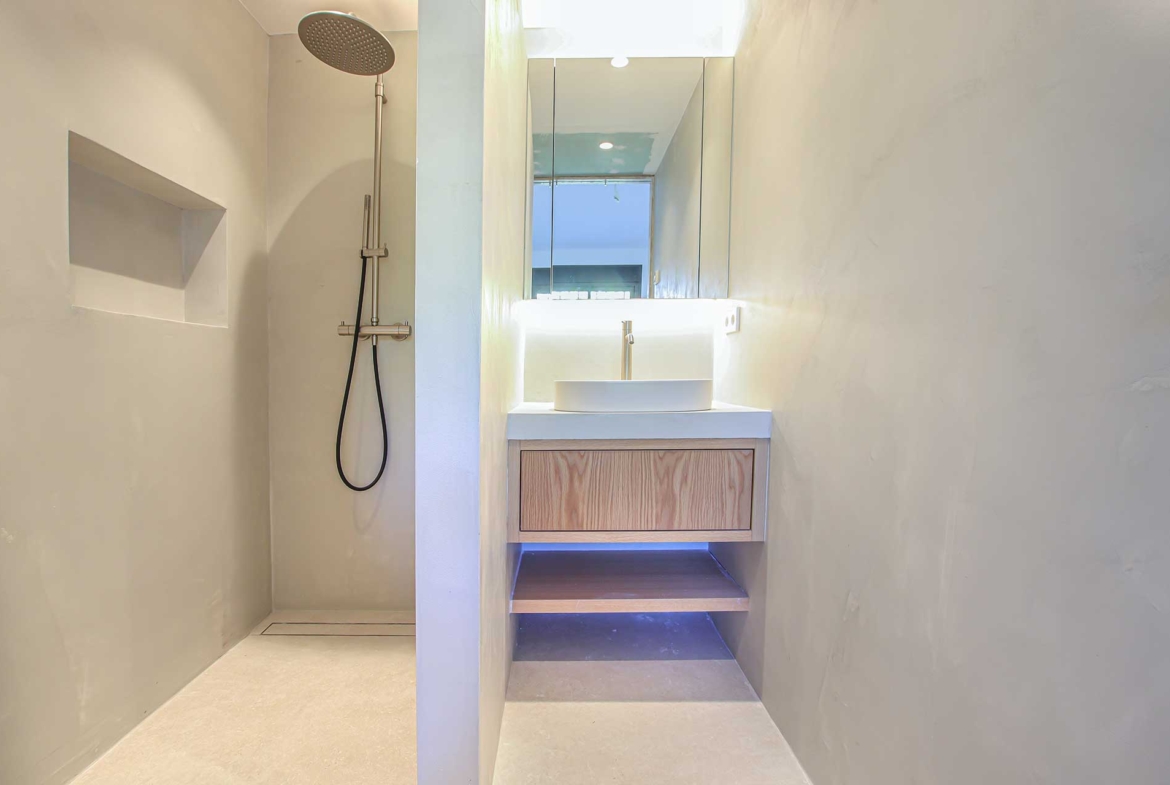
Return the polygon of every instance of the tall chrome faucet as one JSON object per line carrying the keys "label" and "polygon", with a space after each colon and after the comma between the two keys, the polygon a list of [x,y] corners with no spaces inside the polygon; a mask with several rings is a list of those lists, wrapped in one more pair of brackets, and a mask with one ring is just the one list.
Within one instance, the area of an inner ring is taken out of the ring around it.
{"label": "tall chrome faucet", "polygon": [[633,321],[622,321],[621,369],[621,380],[632,380],[632,347],[635,341],[633,333]]}

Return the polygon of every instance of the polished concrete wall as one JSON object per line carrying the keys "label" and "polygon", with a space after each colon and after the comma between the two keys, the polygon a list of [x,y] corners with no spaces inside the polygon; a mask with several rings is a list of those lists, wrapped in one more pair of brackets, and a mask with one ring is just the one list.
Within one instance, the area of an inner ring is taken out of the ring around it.
{"label": "polished concrete wall", "polygon": [[[379,365],[390,434],[390,457],[384,477],[371,491],[356,494],[342,484],[335,469],[334,444],[351,343],[335,333],[338,322],[354,322],[359,279],[363,196],[372,190],[375,80],[347,74],[326,66],[308,53],[295,35],[271,38],[268,146],[268,232],[272,275],[269,283],[273,594],[275,608],[413,610],[414,602],[414,340],[379,342]],[[417,34],[409,32],[387,34],[396,52],[395,65],[386,76],[383,140],[383,238],[391,255],[381,262],[380,296],[382,324],[414,319],[415,146]],[[343,461],[350,480],[366,485],[377,471],[383,446],[368,342],[360,343],[343,444]],[[371,308],[368,282],[365,311],[367,323]]]}
{"label": "polished concrete wall", "polygon": [[[65,782],[249,631],[270,610],[265,181],[267,36],[235,0],[108,0],[99,4],[46,0],[6,0],[0,7],[0,264],[0,663],[0,783],[34,785]],[[70,130],[227,209],[227,306],[225,328],[71,307],[68,188]]]}
{"label": "polished concrete wall", "polygon": [[1170,483],[1170,13],[1163,4],[1122,0],[852,3],[758,3],[736,62],[731,294],[744,303],[742,332],[716,340],[717,396],[726,401],[772,408],[775,414],[767,546],[715,548],[750,586],[753,610],[746,620],[719,622],[773,717],[817,784],[1163,783],[1170,768],[1170,622]]}

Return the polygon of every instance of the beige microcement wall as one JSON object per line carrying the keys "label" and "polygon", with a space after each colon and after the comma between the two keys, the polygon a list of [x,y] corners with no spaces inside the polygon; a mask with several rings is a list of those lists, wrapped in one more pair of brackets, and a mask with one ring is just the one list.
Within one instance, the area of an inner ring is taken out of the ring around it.
{"label": "beige microcement wall", "polygon": [[1170,766],[1170,539],[1170,46],[1170,10],[1162,3],[1115,0],[843,3],[817,0],[756,6],[736,61],[731,295],[744,303],[742,332],[716,340],[717,397],[775,410],[767,550],[715,548],[751,591],[753,610],[746,620],[718,622],[773,717],[817,785],[1165,783]]}
{"label": "beige microcement wall", "polygon": [[[267,36],[236,0],[109,0],[91,4],[58,0],[4,0],[0,8],[0,357],[0,781],[7,785],[64,783],[250,630],[270,609],[267,405],[265,186]],[[68,174],[70,131],[96,143],[227,209],[227,307],[226,328],[75,308],[71,306]]]}
{"label": "beige microcement wall", "polygon": [[484,78],[483,199],[483,255],[480,378],[480,687],[480,783],[487,785],[492,781],[515,631],[509,608],[519,546],[507,543],[508,483],[506,424],[507,412],[522,400],[522,337],[513,311],[523,297],[528,173],[527,67],[519,0],[497,0],[486,4],[486,36]]}
{"label": "beige microcement wall", "polygon": [[709,300],[663,300],[633,299],[612,301],[525,301],[516,309],[523,332],[523,396],[527,402],[548,402],[553,400],[556,380],[603,380],[620,378],[621,321],[632,320],[634,329],[633,374],[634,379],[712,379],[714,346],[712,329],[724,309],[722,304]]}
{"label": "beige microcement wall", "polygon": [[454,0],[421,0],[419,8],[419,68],[416,310],[419,324],[416,347],[416,528],[418,775],[420,784],[490,783],[511,651],[511,623],[505,610],[516,550],[506,545],[506,472],[505,413],[519,398],[520,337],[511,320],[512,305],[521,297],[524,237],[526,126],[526,67],[517,0],[493,0],[476,8]]}
{"label": "beige microcement wall", "polygon": [[[295,35],[271,38],[268,155],[268,227],[271,267],[269,287],[273,596],[275,608],[413,610],[414,599],[414,340],[379,342],[380,373],[390,433],[389,463],[382,479],[370,492],[356,493],[343,486],[335,467],[334,444],[352,339],[337,336],[337,324],[354,322],[359,280],[364,195],[372,192],[375,78],[354,76],[331,68],[309,54]],[[388,33],[396,54],[395,65],[385,78],[382,235],[390,256],[381,262],[381,323],[414,321],[416,33]],[[343,444],[343,461],[350,480],[366,485],[378,470],[382,444],[369,341],[360,343]],[[364,321],[368,322],[371,306],[367,290]]]}

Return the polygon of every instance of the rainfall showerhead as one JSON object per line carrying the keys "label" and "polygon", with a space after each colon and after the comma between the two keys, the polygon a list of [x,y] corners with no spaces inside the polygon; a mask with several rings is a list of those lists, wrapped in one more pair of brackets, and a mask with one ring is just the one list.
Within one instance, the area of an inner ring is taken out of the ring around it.
{"label": "rainfall showerhead", "polygon": [[367,76],[380,75],[390,70],[394,63],[395,57],[392,46],[383,34],[368,23],[351,14],[334,11],[321,11],[308,14],[302,18],[298,26],[298,34],[305,47],[315,56],[328,65],[351,74]]}

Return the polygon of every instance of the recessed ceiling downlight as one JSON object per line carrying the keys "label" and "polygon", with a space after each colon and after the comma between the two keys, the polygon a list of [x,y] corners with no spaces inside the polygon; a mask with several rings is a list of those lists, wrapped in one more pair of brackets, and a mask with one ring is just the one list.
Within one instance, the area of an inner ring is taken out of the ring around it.
{"label": "recessed ceiling downlight", "polygon": [[623,68],[627,66],[629,62],[629,58],[622,56],[618,56],[611,59],[611,65],[616,68]]}
{"label": "recessed ceiling downlight", "polygon": [[603,150],[611,150],[614,146],[612,142],[604,141],[599,144],[599,148]]}

